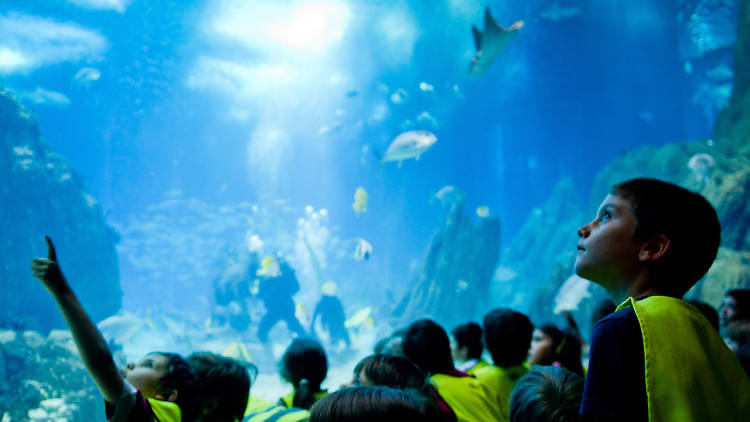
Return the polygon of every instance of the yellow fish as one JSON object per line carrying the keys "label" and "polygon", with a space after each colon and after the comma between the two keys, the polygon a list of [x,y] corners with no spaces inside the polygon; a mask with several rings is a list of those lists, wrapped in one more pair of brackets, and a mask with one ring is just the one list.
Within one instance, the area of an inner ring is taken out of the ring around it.
{"label": "yellow fish", "polygon": [[368,195],[364,188],[358,187],[355,192],[354,197],[354,202],[352,206],[358,217],[360,213],[366,212],[367,208]]}
{"label": "yellow fish", "polygon": [[482,217],[480,218],[485,218],[489,217],[490,213],[489,207],[485,206],[481,206],[477,208],[476,211],[477,216]]}
{"label": "yellow fish", "polygon": [[278,262],[274,258],[270,256],[265,256],[261,262],[261,268],[256,271],[256,275],[260,276],[269,277],[276,277],[281,275],[280,266]]}
{"label": "yellow fish", "polygon": [[227,347],[222,353],[222,356],[229,357],[241,362],[252,363],[252,356],[251,354],[245,345],[239,342],[234,342]]}

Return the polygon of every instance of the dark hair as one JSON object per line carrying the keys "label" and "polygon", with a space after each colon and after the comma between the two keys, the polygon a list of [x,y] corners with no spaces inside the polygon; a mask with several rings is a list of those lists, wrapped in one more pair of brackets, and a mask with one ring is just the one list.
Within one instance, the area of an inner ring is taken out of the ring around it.
{"label": "dark hair", "polygon": [[726,296],[730,296],[734,299],[736,303],[735,310],[736,314],[735,319],[750,319],[750,289],[734,289],[726,291]]}
{"label": "dark hair", "polygon": [[204,403],[203,407],[204,415],[209,414],[212,421],[220,421],[233,422],[237,419],[242,420],[246,409],[252,381],[258,373],[257,366],[250,364],[244,364],[230,358],[208,352],[196,352],[188,356],[187,360],[196,372],[204,390]]}
{"label": "dark hair", "polygon": [[429,374],[444,373],[448,373],[454,370],[449,339],[444,329],[439,325],[433,321],[428,319],[424,319],[413,322],[409,327],[406,334],[403,339],[402,347],[405,356],[418,365],[421,369]]}
{"label": "dark hair", "polygon": [[633,238],[641,243],[656,235],[660,234],[670,238],[670,245],[665,256],[651,263],[650,270],[657,287],[667,293],[676,297],[682,297],[687,290],[706,274],[716,257],[720,243],[721,228],[715,209],[703,196],[668,182],[645,178],[637,178],[615,185],[611,193],[628,201],[635,216],[636,221]]}
{"label": "dark hair", "polygon": [[687,302],[691,304],[697,308],[708,320],[717,332],[719,331],[719,316],[717,311],[710,305],[704,302],[696,300],[688,300]]}
{"label": "dark hair", "polygon": [[202,391],[200,382],[196,373],[189,363],[179,354],[164,352],[152,352],[148,355],[159,355],[167,358],[167,363],[166,372],[160,381],[159,386],[160,388],[169,390],[173,389],[178,392],[175,402],[179,407],[182,415],[182,420],[186,422],[191,422],[196,420],[201,409],[202,399]]}
{"label": "dark hair", "polygon": [[582,377],[561,368],[552,366],[534,366],[530,372],[518,380],[512,392],[510,399],[510,422],[572,422],[579,421],[579,412],[583,391],[584,381]]}
{"label": "dark hair", "polygon": [[381,422],[385,420],[418,422],[431,420],[422,414],[419,401],[410,392],[383,386],[361,386],[344,388],[326,396],[313,405],[310,411],[309,422]]}
{"label": "dark hair", "polygon": [[293,406],[308,409],[314,401],[313,393],[320,391],[320,385],[326,377],[328,366],[326,353],[318,341],[308,338],[295,338],[283,354],[280,364],[280,370],[282,377],[291,383],[295,390]]}
{"label": "dark hair", "polygon": [[454,337],[458,346],[461,347],[467,347],[468,351],[468,357],[472,359],[477,359],[481,358],[483,349],[482,336],[482,330],[478,323],[473,322],[469,322],[464,324],[459,325],[450,332]]}
{"label": "dark hair", "polygon": [[522,364],[527,356],[530,345],[534,327],[527,316],[519,312],[506,308],[498,308],[487,313],[483,319],[483,324],[485,344],[493,359],[493,363],[497,366],[506,368]]}
{"label": "dark hair", "polygon": [[357,382],[362,372],[374,385],[378,385],[404,389],[409,388],[419,389],[424,385],[426,378],[426,374],[416,365],[405,357],[391,354],[376,354],[364,358],[354,367],[354,378]]}
{"label": "dark hair", "polygon": [[387,353],[399,355],[403,354],[401,346],[401,343],[406,332],[408,327],[402,327],[392,332],[389,336],[382,339],[375,344],[374,349],[374,353],[378,354],[383,353]]}

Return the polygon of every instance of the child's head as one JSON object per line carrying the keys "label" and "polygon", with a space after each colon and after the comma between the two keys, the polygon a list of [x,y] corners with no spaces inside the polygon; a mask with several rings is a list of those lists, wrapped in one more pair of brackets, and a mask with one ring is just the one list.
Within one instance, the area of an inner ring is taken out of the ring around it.
{"label": "child's head", "polygon": [[725,331],[725,341],[732,352],[736,352],[740,348],[746,344],[750,344],[750,320],[736,320],[729,323]]}
{"label": "child's head", "polygon": [[417,422],[431,420],[422,411],[420,400],[411,393],[403,390],[380,386],[359,386],[341,389],[319,400],[310,410],[309,422],[346,422],[365,421],[380,422],[385,420]]}
{"label": "child's head", "polygon": [[527,360],[530,365],[550,365],[555,361],[558,352],[557,349],[561,344],[563,337],[562,331],[552,324],[544,324],[534,329],[530,346]]}
{"label": "child's head", "polygon": [[283,378],[294,386],[295,390],[299,389],[300,383],[303,379],[307,381],[313,392],[320,390],[320,385],[326,377],[328,368],[326,354],[323,348],[317,341],[307,338],[295,338],[283,354],[280,364],[280,371]]}
{"label": "child's head", "polygon": [[647,288],[656,289],[663,294],[680,297],[706,273],[715,259],[720,242],[720,224],[715,210],[704,197],[673,184],[653,179],[637,178],[615,185],[600,207],[595,220],[577,230],[580,238],[575,267],[578,275],[598,283],[610,290],[627,290],[630,284],[643,275],[647,275]]}
{"label": "child's head", "polygon": [[409,326],[406,335],[404,336],[402,346],[404,355],[413,362],[417,364],[422,370],[429,374],[448,373],[454,370],[453,361],[451,355],[450,343],[447,334],[443,328],[432,320],[425,319],[416,321]]}
{"label": "child's head", "polygon": [[451,331],[453,339],[451,343],[452,353],[453,359],[460,362],[466,361],[472,359],[480,359],[483,351],[482,336],[482,330],[478,323],[470,322],[458,326]]}
{"label": "child's head", "polygon": [[719,315],[721,326],[725,327],[726,326],[733,321],[741,319],[750,319],[750,289],[734,289],[726,292],[724,299],[720,308]]}
{"label": "child's head", "polygon": [[196,352],[186,358],[197,374],[204,390],[203,408],[199,420],[216,422],[220,421],[233,422],[237,420],[242,420],[247,406],[252,380],[257,374],[257,368],[251,364],[243,364],[233,359],[208,352]]}
{"label": "child's head", "polygon": [[487,313],[483,319],[484,338],[486,347],[492,357],[494,365],[506,368],[522,364],[527,356],[531,341],[534,327],[527,316],[519,312],[506,308],[498,308]]}
{"label": "child's head", "polygon": [[579,420],[579,412],[583,391],[584,382],[583,378],[564,369],[552,366],[535,366],[530,372],[518,380],[511,395],[510,402],[510,422],[573,422]]}
{"label": "child's head", "polygon": [[365,385],[378,385],[404,389],[409,388],[419,389],[424,385],[426,376],[415,364],[405,357],[391,354],[374,354],[363,359],[355,366],[354,373],[354,384]]}
{"label": "child's head", "polygon": [[137,364],[128,364],[122,372],[128,383],[140,390],[144,397],[174,402],[179,406],[185,421],[191,421],[195,419],[198,413],[201,395],[201,386],[195,372],[188,362],[178,354],[159,352],[152,352],[147,355]]}

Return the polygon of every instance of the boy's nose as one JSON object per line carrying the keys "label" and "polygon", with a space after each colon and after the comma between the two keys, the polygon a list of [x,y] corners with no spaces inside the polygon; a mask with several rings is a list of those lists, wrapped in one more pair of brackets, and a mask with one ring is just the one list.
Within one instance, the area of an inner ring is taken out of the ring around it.
{"label": "boy's nose", "polygon": [[577,230],[577,233],[579,238],[583,238],[587,237],[590,231],[589,229],[589,225],[588,224],[581,227]]}
{"label": "boy's nose", "polygon": [[126,366],[127,369],[129,370],[133,370],[135,368],[135,364],[133,363],[128,363]]}

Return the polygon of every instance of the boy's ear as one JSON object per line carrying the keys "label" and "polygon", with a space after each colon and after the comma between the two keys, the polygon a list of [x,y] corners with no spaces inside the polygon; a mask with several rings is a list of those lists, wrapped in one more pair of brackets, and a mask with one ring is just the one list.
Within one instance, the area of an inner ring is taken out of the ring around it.
{"label": "boy's ear", "polygon": [[648,239],[643,245],[639,253],[639,260],[643,262],[653,262],[665,256],[671,246],[671,242],[670,238],[662,234],[657,234]]}
{"label": "boy's ear", "polygon": [[175,389],[171,389],[163,392],[164,393],[157,394],[154,398],[164,401],[175,402],[178,396],[178,391]]}

